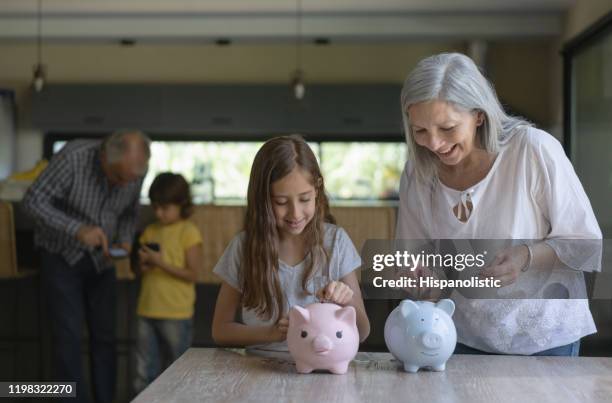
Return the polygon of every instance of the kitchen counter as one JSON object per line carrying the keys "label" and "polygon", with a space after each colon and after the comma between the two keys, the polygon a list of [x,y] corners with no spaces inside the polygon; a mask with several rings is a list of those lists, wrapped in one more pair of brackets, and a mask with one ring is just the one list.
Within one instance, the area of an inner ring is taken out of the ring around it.
{"label": "kitchen counter", "polygon": [[419,371],[416,375],[400,371],[398,362],[388,353],[359,353],[344,376],[326,373],[298,374],[293,363],[285,360],[247,355],[241,350],[230,350],[211,348],[191,348],[171,366],[133,401],[138,403],[169,402],[318,402],[389,402],[393,401],[434,402],[590,402],[602,402],[612,400],[612,358],[588,357],[533,357],[511,356],[457,355],[448,360],[445,372]]}

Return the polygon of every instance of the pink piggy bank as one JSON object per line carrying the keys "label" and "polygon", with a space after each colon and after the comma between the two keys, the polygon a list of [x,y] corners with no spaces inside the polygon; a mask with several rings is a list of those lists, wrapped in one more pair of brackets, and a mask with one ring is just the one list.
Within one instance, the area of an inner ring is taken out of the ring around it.
{"label": "pink piggy bank", "polygon": [[299,373],[309,373],[316,369],[328,370],[335,374],[343,374],[347,372],[349,363],[357,354],[359,342],[359,336],[356,324],[356,310],[351,306],[343,307],[330,303],[313,303],[304,308],[295,305],[290,311],[287,341],[289,350],[296,363],[296,368]]}

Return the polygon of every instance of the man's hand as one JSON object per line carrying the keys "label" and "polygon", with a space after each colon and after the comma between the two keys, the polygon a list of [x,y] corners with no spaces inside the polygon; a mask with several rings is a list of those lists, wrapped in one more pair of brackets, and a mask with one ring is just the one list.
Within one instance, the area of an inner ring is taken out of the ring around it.
{"label": "man's hand", "polygon": [[105,256],[109,256],[108,246],[108,242],[106,236],[104,232],[101,228],[96,226],[83,225],[79,227],[77,232],[76,237],[80,242],[93,248],[101,247]]}
{"label": "man's hand", "polygon": [[116,248],[119,248],[125,250],[128,254],[128,255],[130,254],[132,249],[132,245],[130,243],[126,242],[123,242],[118,244],[112,245]]}

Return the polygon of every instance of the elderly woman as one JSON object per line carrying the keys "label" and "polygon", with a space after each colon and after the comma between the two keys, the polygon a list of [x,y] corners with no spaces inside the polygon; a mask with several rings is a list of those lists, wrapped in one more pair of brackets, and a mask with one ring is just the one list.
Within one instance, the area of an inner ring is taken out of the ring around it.
{"label": "elderly woman", "polygon": [[[522,276],[524,280],[554,265],[563,267],[555,273],[557,281],[570,289],[584,287],[583,272],[588,258],[580,258],[575,246],[563,247],[562,239],[601,239],[601,232],[587,197],[559,142],[549,134],[505,113],[491,85],[468,56],[456,53],[435,55],[422,60],[405,80],[401,96],[405,133],[410,155],[401,179],[399,215],[396,238],[401,239],[521,239],[542,240],[531,245],[515,245],[490,265],[483,274],[500,280],[503,287],[514,283]],[[457,309],[454,317],[458,335],[457,353],[483,353],[537,355],[578,355],[580,338],[597,331],[586,299],[468,299],[455,292],[453,296]]]}

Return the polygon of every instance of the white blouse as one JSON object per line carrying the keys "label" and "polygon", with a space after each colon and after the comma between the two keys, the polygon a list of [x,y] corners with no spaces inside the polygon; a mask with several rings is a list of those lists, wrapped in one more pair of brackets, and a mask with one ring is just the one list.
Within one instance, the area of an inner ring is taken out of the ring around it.
{"label": "white blouse", "polygon": [[[515,133],[502,148],[485,178],[464,192],[453,189],[439,183],[430,190],[417,181],[410,160],[405,167],[400,184],[400,202],[396,239],[544,239],[555,251],[560,260],[571,268],[554,271],[555,281],[572,290],[584,288],[583,270],[600,270],[600,263],[593,265],[594,258],[587,264],[564,246],[562,239],[601,239],[602,235],[588,199],[577,176],[560,143],[548,133],[534,128],[528,128]],[[530,354],[570,343],[597,331],[586,299],[467,299],[455,292],[452,296],[457,306],[454,318],[458,333],[458,341],[473,348],[495,353]],[[518,282],[527,283],[539,275],[535,270],[529,270],[519,276]]]}

